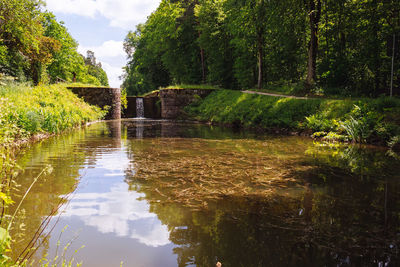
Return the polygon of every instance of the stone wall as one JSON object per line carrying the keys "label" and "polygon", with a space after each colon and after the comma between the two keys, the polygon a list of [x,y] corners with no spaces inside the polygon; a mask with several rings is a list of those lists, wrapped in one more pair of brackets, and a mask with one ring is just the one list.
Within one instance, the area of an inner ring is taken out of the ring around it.
{"label": "stone wall", "polygon": [[[145,97],[143,98],[144,110],[144,117],[147,118],[157,119],[161,118],[161,111],[160,102],[159,104],[160,99],[157,95],[156,97]],[[127,103],[128,101],[127,109],[124,110],[123,115],[124,118],[134,118],[137,116],[136,113],[136,101],[137,97],[127,97]]]}
{"label": "stone wall", "polygon": [[203,98],[209,95],[213,90],[199,89],[161,89],[159,94],[161,101],[161,117],[164,119],[174,119],[178,118],[183,114],[182,112],[184,107],[192,103],[200,98]]}
{"label": "stone wall", "polygon": [[86,102],[92,105],[100,106],[98,107],[103,108],[106,106],[110,107],[109,111],[104,119],[121,119],[121,92],[120,88],[115,88],[93,87],[68,87],[71,91],[80,97]]}
{"label": "stone wall", "polygon": [[136,98],[138,97],[127,97],[127,107],[123,112],[123,117],[126,118],[135,118],[136,116]]}

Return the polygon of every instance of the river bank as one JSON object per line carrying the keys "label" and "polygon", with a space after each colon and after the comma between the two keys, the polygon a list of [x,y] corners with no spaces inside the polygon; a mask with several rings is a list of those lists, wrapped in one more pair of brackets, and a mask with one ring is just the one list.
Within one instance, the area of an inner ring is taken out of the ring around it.
{"label": "river bank", "polygon": [[[0,233],[2,237],[0,241],[0,266],[18,266],[19,262],[13,263],[7,256],[13,249],[12,238],[20,239],[19,232],[10,236],[9,231],[14,228],[21,229],[17,222],[20,216],[19,207],[24,197],[18,201],[10,195],[20,186],[14,180],[19,170],[16,159],[22,148],[37,142],[100,119],[104,116],[105,112],[99,108],[86,103],[67,89],[68,84],[44,85],[33,87],[26,83],[6,82],[0,84],[0,173],[2,182],[0,186],[0,205],[1,209],[0,226]],[[34,184],[41,174],[30,177],[29,183]],[[45,167],[42,172],[47,172],[50,167]],[[28,194],[29,188],[27,190],[22,193]],[[14,203],[18,203],[18,208]]]}
{"label": "river bank", "polygon": [[47,85],[32,87],[27,84],[19,83],[11,83],[0,86],[0,145],[8,144],[10,145],[43,138],[50,136],[86,123],[90,121],[99,120],[104,116],[104,112],[98,108],[87,104],[67,89],[67,84]]}
{"label": "river bank", "polygon": [[329,99],[323,98],[301,99],[280,97],[256,94],[249,94],[244,92],[229,90],[216,90],[205,98],[199,100],[185,108],[188,117],[197,120],[230,125],[240,127],[260,128],[268,131],[284,133],[294,133],[305,135],[310,135],[315,138],[322,138],[326,140],[355,142],[395,146],[400,134],[400,99],[396,98],[381,97],[376,99],[368,98]]}

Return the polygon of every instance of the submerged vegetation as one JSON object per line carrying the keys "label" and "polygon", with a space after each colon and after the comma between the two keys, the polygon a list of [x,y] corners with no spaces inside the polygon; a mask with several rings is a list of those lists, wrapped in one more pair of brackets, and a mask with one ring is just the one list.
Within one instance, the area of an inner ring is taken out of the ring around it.
{"label": "submerged vegetation", "polygon": [[386,145],[390,141],[396,140],[396,136],[400,135],[400,99],[384,97],[373,99],[366,98],[354,99],[307,99],[285,98],[272,96],[251,94],[228,90],[217,90],[204,99],[199,100],[185,109],[190,117],[205,121],[229,124],[236,126],[257,127],[271,130],[304,132],[317,137],[324,137],[329,140],[346,140],[358,142],[379,143]]}
{"label": "submerged vegetation", "polygon": [[[224,264],[231,266],[277,266],[281,265],[296,266],[310,264],[320,266],[329,262],[332,266],[347,261],[351,265],[357,265],[357,261],[367,265],[375,260],[397,262],[397,247],[400,241],[397,234],[399,193],[397,189],[399,168],[397,160],[387,157],[385,149],[372,150],[358,145],[320,143],[297,137],[261,136],[256,139],[247,139],[238,133],[218,138],[216,133],[220,128],[214,127],[214,136],[204,139],[202,130],[198,130],[193,139],[176,137],[132,140],[129,148],[136,159],[127,179],[132,189],[146,194],[145,199],[151,203],[151,209],[170,230],[169,239],[176,244],[174,251],[178,256],[178,265],[193,264],[211,266],[216,257]],[[387,206],[383,203],[394,203]]]}

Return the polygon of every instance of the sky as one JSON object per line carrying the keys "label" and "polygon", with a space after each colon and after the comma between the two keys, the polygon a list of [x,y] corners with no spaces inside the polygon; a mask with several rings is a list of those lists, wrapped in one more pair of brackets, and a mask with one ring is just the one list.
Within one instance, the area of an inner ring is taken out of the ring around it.
{"label": "sky", "polygon": [[63,21],[69,32],[75,40],[79,43],[78,51],[85,56],[87,50],[93,51],[98,62],[102,62],[102,67],[106,71],[109,81],[110,87],[120,87],[122,82],[119,78],[123,72],[122,67],[126,65],[126,55],[123,49],[123,40],[128,32],[135,30],[137,24],[145,22],[147,17],[157,8],[161,0],[46,0],[46,9],[52,12],[56,15],[58,21]]}

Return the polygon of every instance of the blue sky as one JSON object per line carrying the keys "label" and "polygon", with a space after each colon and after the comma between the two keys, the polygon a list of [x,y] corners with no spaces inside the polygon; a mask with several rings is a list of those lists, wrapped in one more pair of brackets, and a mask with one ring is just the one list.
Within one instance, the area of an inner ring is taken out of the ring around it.
{"label": "blue sky", "polygon": [[126,65],[126,55],[123,49],[123,41],[129,30],[134,30],[137,24],[145,22],[147,17],[157,8],[161,0],[46,0],[47,5],[46,8],[55,14],[58,21],[63,21],[73,37],[79,44],[78,51],[86,56],[86,50],[91,50],[95,52],[96,59],[101,62],[104,70],[106,71],[109,79],[110,86],[119,88],[122,82],[118,77],[122,75],[122,67]]}

